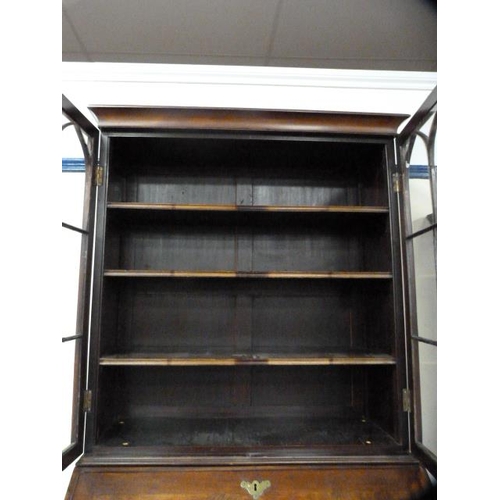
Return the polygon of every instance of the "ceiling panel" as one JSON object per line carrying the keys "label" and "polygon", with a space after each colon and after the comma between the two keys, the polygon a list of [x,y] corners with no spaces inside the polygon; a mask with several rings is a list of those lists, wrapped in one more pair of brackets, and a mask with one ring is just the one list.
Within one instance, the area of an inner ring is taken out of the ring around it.
{"label": "ceiling panel", "polygon": [[336,62],[336,67],[364,67],[369,64],[380,69],[391,64],[413,65],[413,61],[420,61],[427,65],[432,65],[436,59],[436,21],[435,8],[432,3],[424,0],[307,0],[284,0],[280,13],[275,38],[270,56],[276,60],[315,60],[322,64],[328,60]]}
{"label": "ceiling panel", "polygon": [[81,53],[85,50],[77,38],[74,30],[70,22],[63,9],[62,22],[62,31],[63,51],[73,53]]}
{"label": "ceiling panel", "polygon": [[295,58],[268,58],[265,65],[277,67],[291,67],[298,68],[302,67],[347,70],[367,70],[390,71],[406,71],[435,72],[437,63],[435,59],[431,60],[413,59],[403,60],[402,59],[372,58],[363,59],[361,58],[317,59],[309,57]]}
{"label": "ceiling panel", "polygon": [[184,55],[163,53],[161,54],[139,54],[117,53],[89,53],[85,59],[72,59],[65,54],[63,60],[66,61],[84,62],[93,61],[107,63],[117,62],[118,63],[141,63],[164,64],[220,65],[227,66],[266,66],[268,62],[268,58],[262,57],[228,56],[206,55]]}
{"label": "ceiling panel", "polygon": [[344,69],[437,71],[437,0],[142,0],[63,0],[63,61],[126,62],[187,64],[250,65]]}
{"label": "ceiling panel", "polygon": [[73,1],[65,5],[65,9],[79,37],[89,54],[139,54],[156,56],[160,54],[199,56],[261,57],[267,54],[274,19],[279,0],[259,0],[245,1],[223,0],[148,0],[144,2],[116,0],[93,0]]}

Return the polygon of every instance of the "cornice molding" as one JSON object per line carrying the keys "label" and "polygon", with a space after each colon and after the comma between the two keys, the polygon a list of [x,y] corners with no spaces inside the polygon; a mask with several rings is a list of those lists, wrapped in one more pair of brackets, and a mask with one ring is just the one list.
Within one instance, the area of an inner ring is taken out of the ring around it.
{"label": "cornice molding", "polygon": [[410,116],[407,115],[306,112],[232,109],[191,108],[119,106],[96,106],[89,109],[97,116],[100,129],[113,130],[153,130],[157,129],[186,130],[234,131],[299,133],[326,133],[395,135],[400,124]]}

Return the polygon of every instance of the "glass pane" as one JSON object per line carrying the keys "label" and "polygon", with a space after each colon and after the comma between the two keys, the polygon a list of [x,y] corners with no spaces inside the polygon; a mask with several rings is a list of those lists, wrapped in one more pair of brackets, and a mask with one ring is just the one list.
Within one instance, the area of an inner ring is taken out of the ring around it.
{"label": "glass pane", "polygon": [[[412,153],[405,157],[407,170],[408,190],[407,207],[411,216],[407,218],[408,227],[406,228],[408,257],[408,274],[411,297],[409,310],[411,327],[413,362],[413,390],[415,407],[414,432],[414,439],[432,454],[437,455],[437,346],[432,344],[437,342],[437,182],[437,113],[436,108],[427,113],[424,123],[419,125],[418,130],[414,130],[404,146]],[[430,465],[434,462],[434,457],[428,456]],[[430,98],[425,107],[429,105]]]}
{"label": "glass pane", "polygon": [[61,307],[57,308],[61,319],[61,337],[66,337],[74,335],[81,332],[76,332],[76,327],[78,304],[79,276],[80,270],[80,260],[82,237],[80,233],[62,227],[62,232],[60,252],[60,277]]}
{"label": "glass pane", "polygon": [[[411,215],[412,223],[411,234],[435,222],[433,211],[433,198],[431,182],[431,173],[429,169],[429,162],[433,159],[436,166],[436,149],[437,141],[433,140],[433,152],[428,150],[427,144],[421,135],[416,135],[415,140],[409,161],[407,165],[409,182]],[[431,127],[434,115],[432,114],[420,130],[424,137],[428,138],[431,131]]]}
{"label": "glass pane", "polygon": [[62,343],[62,352],[61,381],[62,381],[63,425],[61,429],[62,447],[63,449],[76,441],[77,427],[77,421],[73,426],[73,420],[75,408],[73,404],[75,376],[75,349],[79,347],[81,340],[75,340]]}
{"label": "glass pane", "polygon": [[418,343],[419,361],[419,368],[421,407],[421,443],[433,453],[437,456],[437,347],[420,342]]}
{"label": "glass pane", "polygon": [[412,178],[412,170],[418,165],[410,166],[410,173],[409,184],[412,221],[411,233],[417,232],[433,223],[432,200],[430,183],[428,177],[424,178]]}
{"label": "glass pane", "polygon": [[85,173],[77,172],[62,172],[62,181],[60,197],[61,203],[61,221],[81,229],[87,229],[82,227],[83,219],[84,196],[85,190]]}
{"label": "glass pane", "polygon": [[413,334],[428,339],[437,341],[437,277],[435,255],[435,235],[436,229],[418,236],[413,239],[413,249],[415,269],[415,289],[416,303],[417,329],[413,331]]}
{"label": "glass pane", "polygon": [[[82,226],[85,188],[85,163],[81,145],[74,126],[67,126],[62,133],[62,183],[60,192],[61,212],[62,222],[81,228]],[[63,124],[68,123],[68,119],[63,115]],[[83,132],[84,141],[88,139]]]}
{"label": "glass pane", "polygon": [[89,309],[88,296],[92,252],[90,246],[92,234],[93,217],[89,217],[89,209],[93,213],[96,192],[90,184],[91,173],[88,168],[94,160],[88,146],[97,143],[98,131],[90,126],[79,112],[63,97],[63,110],[67,108],[73,119],[84,124],[93,136],[88,136],[78,125],[65,116],[64,111],[62,117],[62,139],[61,143],[62,169],[59,199],[63,234],[59,251],[60,291],[60,302],[57,313],[61,318],[61,337],[72,339],[62,343],[61,364],[62,373],[63,409],[64,424],[62,428],[63,448],[63,469],[69,465],[83,449],[83,432],[82,423],[84,418],[80,400],[86,381],[83,374],[86,366],[87,331],[83,339],[74,337],[82,335],[87,327]]}

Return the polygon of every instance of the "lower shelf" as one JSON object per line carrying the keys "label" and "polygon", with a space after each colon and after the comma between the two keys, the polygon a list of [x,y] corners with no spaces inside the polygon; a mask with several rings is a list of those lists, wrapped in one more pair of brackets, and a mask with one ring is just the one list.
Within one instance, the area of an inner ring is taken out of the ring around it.
{"label": "lower shelf", "polygon": [[385,447],[398,446],[393,438],[376,424],[363,418],[299,417],[275,418],[270,417],[248,418],[170,418],[139,418],[119,420],[103,434],[98,443],[102,446],[130,448],[137,446],[165,447],[198,449],[207,455],[212,448],[253,449],[275,448],[280,449],[343,446],[359,446],[364,448],[381,446]]}

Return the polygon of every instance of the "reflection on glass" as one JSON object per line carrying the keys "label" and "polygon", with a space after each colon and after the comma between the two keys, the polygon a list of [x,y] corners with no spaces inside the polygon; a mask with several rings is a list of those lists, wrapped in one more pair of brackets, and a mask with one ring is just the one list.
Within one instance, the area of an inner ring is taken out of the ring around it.
{"label": "reflection on glass", "polygon": [[62,181],[60,193],[60,207],[62,222],[69,224],[80,229],[87,229],[82,227],[83,219],[83,214],[85,187],[85,172],[62,172]]}
{"label": "reflection on glass", "polygon": [[432,230],[418,236],[413,239],[413,247],[415,270],[415,282],[417,325],[417,333],[419,337],[437,341],[437,278],[434,247],[434,231]]}
{"label": "reflection on glass", "polygon": [[410,282],[414,278],[413,299],[411,305],[411,330],[414,361],[414,383],[417,412],[415,433],[416,440],[437,456],[437,346],[437,302],[437,139],[437,112],[435,108],[428,113],[426,119],[404,144],[404,151],[407,171],[410,218],[407,230],[407,243],[410,257],[409,262],[415,267],[410,270]]}
{"label": "reflection on glass", "polygon": [[75,376],[75,349],[79,346],[80,340],[75,340],[62,343],[62,371],[61,375],[62,387],[63,414],[62,439],[62,447],[63,449],[76,441],[76,426],[73,426],[73,395]]}
{"label": "reflection on glass", "polygon": [[[411,229],[412,233],[416,232],[428,226],[434,222],[433,217],[433,213],[431,189],[430,183],[428,178],[410,178],[409,183],[412,224]],[[417,166],[415,165],[410,167],[410,171]]]}
{"label": "reflection on glass", "polygon": [[78,301],[79,273],[82,235],[74,231],[62,227],[62,232],[60,254],[60,283],[61,299],[64,306],[58,309],[58,313],[61,321],[61,337],[66,337],[78,334],[75,330],[76,326]]}
{"label": "reflection on glass", "polygon": [[[82,227],[85,185],[84,160],[84,155],[82,151],[82,147],[76,129],[72,124],[64,128],[62,134],[61,150],[62,160],[62,183],[60,192],[61,212],[62,221],[77,227]],[[63,127],[70,122],[63,114],[62,119]],[[88,137],[81,131],[83,141],[88,141]]]}
{"label": "reflection on glass", "polygon": [[420,229],[424,220],[429,224],[437,222],[436,218],[437,196],[436,188],[437,184],[436,168],[437,164],[437,135],[435,127],[435,115],[431,114],[425,123],[419,131],[414,137],[414,142],[410,143],[411,147],[409,151],[410,156],[406,158],[408,171],[412,225],[411,232],[415,232]]}
{"label": "reflection on glass", "polygon": [[423,445],[437,456],[437,421],[436,417],[437,413],[437,347],[419,342],[418,345],[421,404],[421,441]]}
{"label": "reflection on glass", "polygon": [[[87,146],[89,139],[80,128],[75,127],[63,114],[62,119],[62,175],[59,193],[62,227],[61,245],[59,251],[60,290],[61,304],[56,313],[61,319],[61,337],[67,339],[83,333],[78,323],[80,314],[79,307],[80,270],[82,255],[82,241],[87,247],[87,220],[84,216],[85,202],[85,192],[87,179],[86,166],[90,164]],[[80,363],[82,339],[73,339],[62,342],[62,374],[63,418],[64,424],[62,428],[63,451],[73,444],[77,442],[78,431],[80,382]]]}

